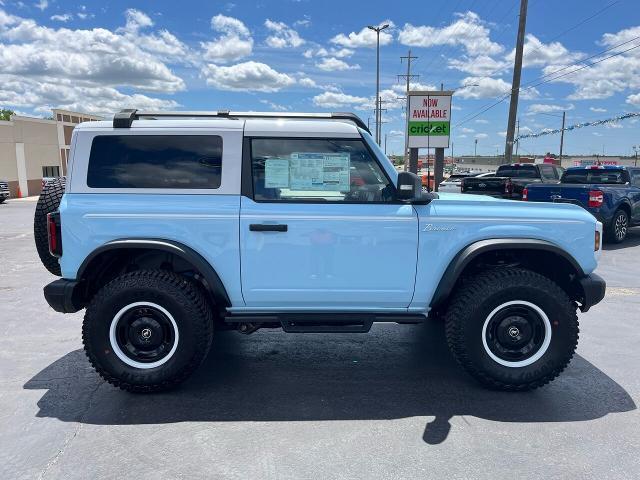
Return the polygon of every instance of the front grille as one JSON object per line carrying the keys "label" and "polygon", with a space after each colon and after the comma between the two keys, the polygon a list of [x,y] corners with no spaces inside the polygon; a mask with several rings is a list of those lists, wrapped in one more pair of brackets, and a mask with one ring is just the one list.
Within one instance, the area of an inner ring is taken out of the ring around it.
{"label": "front grille", "polygon": [[8,183],[4,182],[0,182],[0,190],[8,190]]}

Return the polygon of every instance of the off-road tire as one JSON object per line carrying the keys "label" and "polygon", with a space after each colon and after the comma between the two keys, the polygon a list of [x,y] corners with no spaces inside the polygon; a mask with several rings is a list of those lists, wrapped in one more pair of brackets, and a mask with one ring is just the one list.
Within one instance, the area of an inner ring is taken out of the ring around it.
{"label": "off-road tire", "polygon": [[[116,278],[101,289],[93,298],[87,308],[82,330],[84,348],[90,362],[99,374],[109,383],[124,390],[139,393],[156,392],[173,388],[188,378],[202,363],[209,351],[213,337],[214,315],[211,306],[202,289],[186,278],[171,272],[159,270],[144,270],[129,273]],[[175,351],[164,364],[151,368],[137,368],[124,362],[115,352],[110,339],[110,329],[112,321],[120,310],[136,302],[151,302],[164,308],[171,314],[177,326],[179,337]]]}
{"label": "off-road tire", "polygon": [[34,236],[36,248],[41,261],[45,268],[54,275],[61,276],[61,268],[57,258],[53,256],[49,253],[47,225],[47,214],[57,211],[65,189],[65,179],[58,178],[50,181],[46,184],[40,196],[36,206],[34,218]]}
{"label": "off-road tire", "polygon": [[[445,327],[447,343],[456,361],[470,374],[487,387],[509,391],[522,391],[534,389],[546,384],[558,376],[568,365],[577,347],[579,328],[575,304],[555,282],[537,273],[519,268],[489,270],[466,280],[452,299],[445,317]],[[529,365],[518,367],[502,365],[492,358],[483,342],[483,327],[497,307],[516,300],[530,303],[538,307],[547,315],[551,330],[550,342],[541,357]]]}
{"label": "off-road tire", "polygon": [[605,236],[607,241],[611,243],[620,243],[625,240],[629,229],[629,217],[627,213],[624,209],[620,208],[615,213],[609,225],[605,227]]}

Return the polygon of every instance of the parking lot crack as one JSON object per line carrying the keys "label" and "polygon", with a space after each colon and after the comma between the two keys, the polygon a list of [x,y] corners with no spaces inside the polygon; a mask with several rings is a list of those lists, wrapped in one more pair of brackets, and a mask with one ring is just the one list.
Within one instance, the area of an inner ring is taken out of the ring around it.
{"label": "parking lot crack", "polygon": [[58,451],[47,463],[38,477],[38,480],[44,479],[50,469],[57,464],[59,460],[80,432],[84,424],[85,419],[90,410],[91,409],[94,397],[98,390],[106,381],[101,380],[91,392],[85,409],[84,410],[72,435],[66,439],[64,443]]}

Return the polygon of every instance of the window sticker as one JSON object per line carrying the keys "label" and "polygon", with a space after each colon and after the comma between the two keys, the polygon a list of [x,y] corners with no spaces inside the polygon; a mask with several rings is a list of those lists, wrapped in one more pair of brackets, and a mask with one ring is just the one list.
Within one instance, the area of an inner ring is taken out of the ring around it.
{"label": "window sticker", "polygon": [[290,190],[337,191],[349,192],[350,188],[350,155],[346,153],[294,153],[291,154],[291,159],[289,175],[290,179]]}
{"label": "window sticker", "polygon": [[289,160],[280,158],[272,158],[265,161],[265,188],[289,188]]}

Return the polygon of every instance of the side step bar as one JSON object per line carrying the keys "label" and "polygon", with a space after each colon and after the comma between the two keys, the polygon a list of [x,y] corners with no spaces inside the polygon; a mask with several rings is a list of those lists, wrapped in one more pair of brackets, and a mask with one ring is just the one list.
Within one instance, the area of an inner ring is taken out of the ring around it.
{"label": "side step bar", "polygon": [[393,322],[403,324],[411,324],[424,323],[426,316],[419,314],[384,314],[362,313],[306,313],[244,314],[230,314],[225,317],[225,323],[251,325],[254,329],[264,325],[277,326],[278,323],[286,333],[367,333],[374,322]]}

